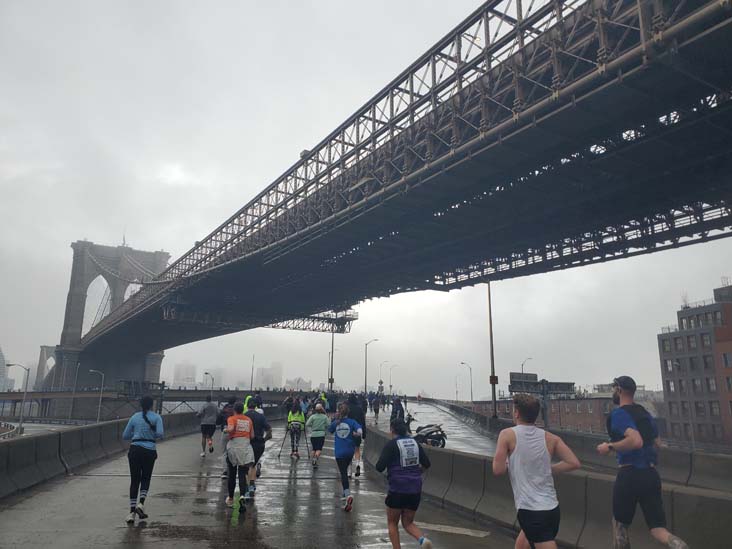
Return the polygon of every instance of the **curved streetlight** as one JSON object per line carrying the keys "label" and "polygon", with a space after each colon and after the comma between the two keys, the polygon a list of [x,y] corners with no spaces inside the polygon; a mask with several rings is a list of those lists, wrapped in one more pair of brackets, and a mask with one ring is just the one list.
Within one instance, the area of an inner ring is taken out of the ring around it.
{"label": "curved streetlight", "polygon": [[101,408],[104,385],[105,374],[99,370],[91,369],[90,368],[89,373],[95,373],[101,375],[101,382],[99,398],[98,407],[97,419],[97,423],[100,423]]}
{"label": "curved streetlight", "polygon": [[472,371],[472,367],[468,364],[465,362],[460,362],[461,365],[464,365],[468,367],[470,372],[470,388],[471,404],[473,401],[473,392]]}
{"label": "curved streetlight", "polygon": [[212,375],[208,372],[204,372],[204,376],[209,376],[211,379],[211,389],[210,393],[212,399],[213,398],[214,382],[214,376]]}
{"label": "curved streetlight", "polygon": [[364,346],[365,350],[365,358],[364,381],[364,394],[368,393],[367,385],[368,365],[368,345],[374,342],[379,341],[378,338],[374,338],[367,342],[366,342]]}
{"label": "curved streetlight", "polygon": [[528,361],[534,359],[531,357],[527,357],[521,364],[521,372],[523,375],[524,371],[524,364]]}
{"label": "curved streetlight", "polygon": [[9,368],[12,366],[16,366],[21,368],[25,370],[26,372],[24,387],[24,393],[22,402],[21,407],[19,420],[18,433],[22,435],[23,429],[22,431],[24,416],[23,414],[24,410],[24,406],[26,401],[28,380],[30,373],[30,368],[24,366],[20,364],[14,363],[7,363],[5,367]]}

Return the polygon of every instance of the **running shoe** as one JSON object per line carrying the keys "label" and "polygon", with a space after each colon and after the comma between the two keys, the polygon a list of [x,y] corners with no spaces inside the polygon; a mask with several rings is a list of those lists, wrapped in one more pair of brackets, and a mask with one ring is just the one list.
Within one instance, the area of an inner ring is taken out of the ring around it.
{"label": "running shoe", "polygon": [[200,455],[200,457],[204,457],[206,456],[205,452],[201,452]]}
{"label": "running shoe", "polygon": [[256,478],[259,478],[261,475],[261,463],[258,462],[256,465]]}
{"label": "running shoe", "polygon": [[356,477],[360,477],[361,475],[361,469],[360,464],[356,466],[356,470],[355,475]]}
{"label": "running shoe", "polygon": [[254,494],[256,491],[256,484],[252,482],[252,483],[249,484],[249,491],[252,492],[252,496],[254,496]]}
{"label": "running shoe", "polygon": [[346,504],[345,502],[344,510],[345,512],[349,512],[352,510],[354,497],[349,495],[346,499]]}
{"label": "running shoe", "polygon": [[133,524],[135,520],[136,513],[133,511],[134,512],[130,512],[126,519],[126,523],[129,524]]}
{"label": "running shoe", "polygon": [[228,473],[226,469],[225,469],[222,471],[221,478],[226,478],[228,477]]}
{"label": "running shoe", "polygon": [[208,439],[208,448],[210,453],[213,453],[214,451],[213,441],[212,439]]}
{"label": "running shoe", "polygon": [[141,520],[149,518],[147,517],[149,516],[145,513],[143,504],[138,504],[136,507],[135,512],[139,517]]}
{"label": "running shoe", "polygon": [[433,545],[431,541],[428,539],[423,537],[420,541],[420,547],[422,547],[426,549],[432,549]]}
{"label": "running shoe", "polygon": [[294,454],[296,459],[299,459],[300,458],[298,450],[297,452],[296,450]]}
{"label": "running shoe", "polygon": [[245,496],[240,496],[239,499],[239,505],[240,511],[245,511],[246,507],[245,506],[246,500]]}
{"label": "running shoe", "polygon": [[314,457],[311,461],[313,467],[317,467],[317,462],[315,458]]}
{"label": "running shoe", "polygon": [[254,493],[250,488],[246,493],[244,496],[240,497],[240,502],[242,499],[246,502],[251,502],[254,498]]}
{"label": "running shoe", "polygon": [[227,496],[225,503],[227,507],[233,507],[233,498]]}

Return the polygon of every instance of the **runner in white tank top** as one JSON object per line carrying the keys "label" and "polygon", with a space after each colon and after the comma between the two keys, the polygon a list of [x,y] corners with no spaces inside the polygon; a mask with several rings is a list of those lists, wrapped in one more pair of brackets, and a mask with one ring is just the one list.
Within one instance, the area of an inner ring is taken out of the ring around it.
{"label": "runner in white tank top", "polygon": [[[560,515],[559,504],[554,486],[553,475],[579,468],[581,464],[574,454],[559,437],[534,426],[540,410],[539,401],[533,396],[522,394],[514,395],[514,415],[515,427],[501,431],[498,438],[496,451],[493,461],[493,471],[495,475],[504,475],[508,470],[517,510],[517,516],[521,529],[515,545],[516,549],[552,549],[557,547],[555,539],[559,529]],[[551,460],[554,455],[562,461],[552,465]]]}

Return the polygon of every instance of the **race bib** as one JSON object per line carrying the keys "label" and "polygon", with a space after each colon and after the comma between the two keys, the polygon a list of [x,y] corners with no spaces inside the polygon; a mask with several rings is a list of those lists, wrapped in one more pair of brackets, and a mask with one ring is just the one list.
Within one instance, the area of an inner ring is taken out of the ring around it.
{"label": "race bib", "polygon": [[237,419],[236,422],[235,432],[242,432],[246,433],[250,432],[250,427],[251,423],[248,421],[240,419]]}
{"label": "race bib", "polygon": [[342,439],[349,437],[351,433],[351,429],[348,423],[342,422],[337,425],[335,432],[336,436]]}
{"label": "race bib", "polygon": [[419,465],[419,448],[417,442],[413,439],[409,438],[397,439],[397,445],[399,449],[400,457],[400,463],[401,467],[410,467]]}

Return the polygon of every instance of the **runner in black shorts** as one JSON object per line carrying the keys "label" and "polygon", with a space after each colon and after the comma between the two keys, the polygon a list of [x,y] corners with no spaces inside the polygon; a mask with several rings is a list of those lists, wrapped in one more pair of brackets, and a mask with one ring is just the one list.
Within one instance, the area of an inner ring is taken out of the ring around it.
{"label": "runner in black shorts", "polygon": [[393,547],[400,547],[399,526],[400,519],[405,530],[425,548],[432,548],[432,542],[426,538],[414,522],[415,515],[420,503],[422,486],[422,470],[430,467],[430,461],[424,450],[415,440],[408,436],[406,423],[401,419],[397,419],[391,423],[391,431],[393,439],[385,445],[375,467],[378,472],[388,471],[389,490],[385,502],[387,509],[387,514],[389,537]]}
{"label": "runner in black shorts", "polygon": [[252,420],[254,427],[254,432],[251,441],[255,462],[255,467],[250,467],[248,473],[249,491],[250,495],[254,495],[256,491],[256,479],[261,475],[261,470],[260,459],[265,450],[265,444],[272,436],[272,431],[271,427],[267,421],[263,411],[257,409],[258,401],[254,398],[250,398],[248,404],[248,409],[246,415]]}
{"label": "runner in black shorts", "polygon": [[621,549],[630,548],[628,529],[632,522],[638,503],[641,508],[648,527],[652,536],[661,543],[673,549],[688,549],[688,544],[667,530],[665,514],[663,507],[661,481],[656,469],[657,453],[660,443],[656,421],[642,406],[634,403],[634,396],[636,389],[636,382],[630,376],[620,376],[613,381],[613,402],[620,407],[613,410],[607,420],[607,428],[610,440],[597,446],[597,450],[602,456],[612,451],[616,451],[619,467],[613,491],[613,525],[614,547]]}

